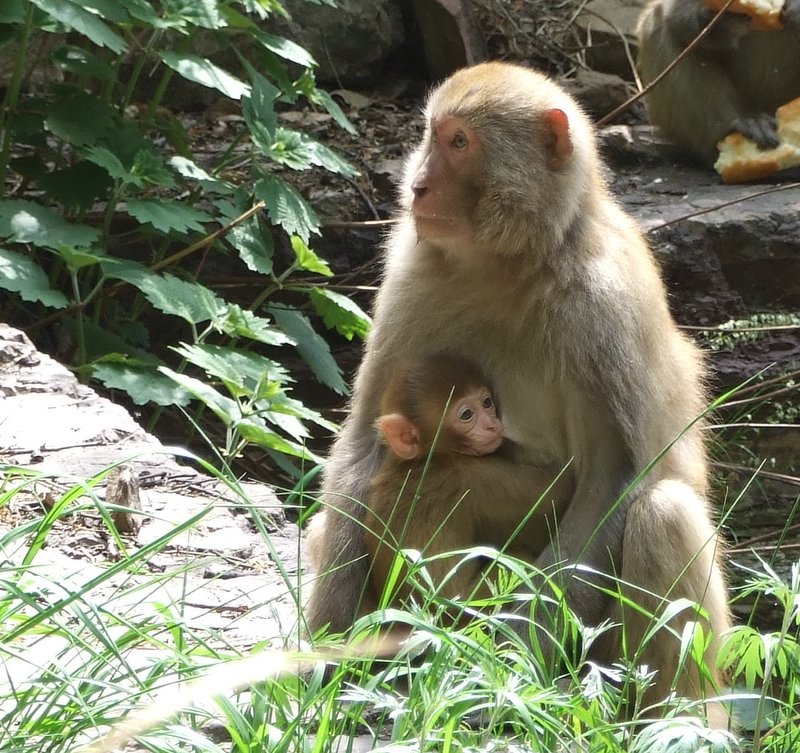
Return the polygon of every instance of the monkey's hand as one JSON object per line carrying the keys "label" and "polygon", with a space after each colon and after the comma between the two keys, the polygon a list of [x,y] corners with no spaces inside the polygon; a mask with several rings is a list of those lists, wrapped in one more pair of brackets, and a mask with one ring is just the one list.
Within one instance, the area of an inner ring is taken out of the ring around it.
{"label": "monkey's hand", "polygon": [[729,132],[738,131],[755,143],[762,149],[769,149],[777,147],[779,143],[779,138],[777,132],[777,119],[772,115],[765,113],[755,113],[750,115],[736,117],[733,121]]}

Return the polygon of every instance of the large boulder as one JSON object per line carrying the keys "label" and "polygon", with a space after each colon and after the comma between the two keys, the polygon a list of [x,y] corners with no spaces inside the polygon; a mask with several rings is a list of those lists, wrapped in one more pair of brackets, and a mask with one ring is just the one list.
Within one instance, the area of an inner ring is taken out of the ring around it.
{"label": "large boulder", "polygon": [[290,21],[274,19],[275,30],[308,50],[318,62],[317,81],[348,86],[360,86],[374,82],[381,73],[385,59],[399,48],[404,38],[403,20],[399,5],[395,0],[337,0],[337,7],[314,4],[301,0],[285,0],[284,5],[290,16]]}

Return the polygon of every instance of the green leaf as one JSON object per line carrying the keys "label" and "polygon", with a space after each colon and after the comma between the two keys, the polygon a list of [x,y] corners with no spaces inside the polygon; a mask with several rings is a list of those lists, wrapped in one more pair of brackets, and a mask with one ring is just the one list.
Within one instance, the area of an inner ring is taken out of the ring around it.
{"label": "green leaf", "polygon": [[[253,216],[247,220],[238,224],[227,232],[226,240],[238,253],[243,262],[253,271],[267,275],[272,272],[274,247],[272,234],[269,229],[264,227],[257,217]],[[241,215],[238,206],[226,201],[219,201],[216,206],[227,223],[233,222]]]}
{"label": "green leaf", "polygon": [[323,338],[315,332],[308,319],[297,310],[270,305],[267,310],[274,316],[278,326],[296,342],[297,350],[309,366],[319,382],[327,386],[338,394],[342,395],[347,394],[347,387],[342,376],[341,370],[331,354],[329,347]]}
{"label": "green leaf", "polygon": [[207,87],[216,89],[232,99],[239,99],[250,92],[249,86],[223,69],[215,65],[206,59],[195,55],[181,54],[165,50],[158,53],[164,63],[188,80],[193,81]]}
{"label": "green leaf", "polygon": [[182,156],[174,156],[169,161],[170,166],[183,177],[189,180],[197,181],[206,191],[221,194],[229,194],[235,190],[235,186],[229,182],[221,180],[211,175],[193,161]]}
{"label": "green leaf", "polygon": [[93,253],[84,249],[61,245],[58,249],[59,254],[70,269],[76,270],[95,265],[101,262],[106,258],[105,255]]}
{"label": "green leaf", "polygon": [[21,24],[26,22],[27,10],[27,3],[22,0],[5,0],[0,5],[0,24]]}
{"label": "green leaf", "polygon": [[106,257],[101,265],[106,276],[123,280],[139,289],[154,307],[166,313],[177,316],[192,324],[216,319],[225,314],[226,303],[207,288],[197,283],[186,282],[171,275],[160,275],[135,262],[110,258]]}
{"label": "green leaf", "polygon": [[131,16],[155,28],[165,28],[168,26],[154,11],[150,3],[145,0],[117,0],[115,1],[124,7]]}
{"label": "green leaf", "polygon": [[117,80],[117,73],[105,62],[87,50],[77,46],[65,44],[56,49],[51,56],[52,61],[62,70],[80,77],[92,78],[104,82],[112,82]]}
{"label": "green leaf", "polygon": [[336,123],[351,135],[356,136],[357,132],[355,127],[347,117],[337,102],[331,96],[328,92],[317,88],[308,98],[313,103],[321,106],[331,115]]}
{"label": "green leaf", "polygon": [[172,231],[183,233],[190,231],[204,234],[205,230],[201,223],[211,221],[211,216],[204,212],[177,200],[166,199],[162,200],[128,200],[127,205],[127,212],[141,223],[148,223],[161,232],[165,233]]}
{"label": "green leaf", "polygon": [[355,335],[362,339],[368,334],[371,324],[370,318],[355,302],[345,296],[326,288],[315,287],[311,290],[310,295],[311,300],[317,312],[322,317],[326,327],[334,329],[349,340]]}
{"label": "green leaf", "polygon": [[0,248],[0,287],[13,292],[18,292],[23,299],[29,301],[37,301],[47,306],[55,308],[65,308],[69,302],[61,292],[50,288],[48,277],[40,267],[28,256],[9,250]]}
{"label": "green leaf", "polygon": [[60,203],[68,210],[90,209],[97,200],[107,198],[113,183],[106,171],[90,161],[83,160],[60,170],[56,170],[41,177],[38,183],[49,197]]}
{"label": "green leaf", "polygon": [[194,26],[209,29],[217,29],[227,26],[227,22],[224,16],[220,13],[220,0],[182,0],[178,2],[173,2],[169,5],[171,12],[180,16]]}
{"label": "green leaf", "polygon": [[224,381],[235,397],[249,397],[254,396],[269,400],[279,393],[283,384],[291,380],[286,369],[270,359],[255,353],[228,347],[203,344],[182,344],[172,348],[191,363],[201,368],[208,374]]}
{"label": "green leaf", "polygon": [[269,345],[281,345],[292,343],[292,340],[279,330],[268,320],[257,315],[234,304],[229,304],[227,309],[222,316],[217,317],[214,321],[214,326],[220,331],[234,338],[242,337]]}
{"label": "green leaf", "polygon": [[205,405],[228,427],[241,420],[242,414],[236,401],[223,395],[210,386],[195,378],[176,372],[171,369],[162,366],[159,370]]}
{"label": "green leaf", "polygon": [[327,147],[306,134],[281,127],[277,129],[275,140],[265,154],[278,162],[299,170],[307,169],[311,165],[316,165],[330,171],[350,177],[358,176],[358,171],[346,160]]}
{"label": "green leaf", "polygon": [[30,0],[32,4],[36,6],[59,22],[89,38],[92,42],[102,47],[107,47],[117,54],[127,51],[128,47],[124,39],[118,35],[102,22],[99,17],[69,0]]}
{"label": "green leaf", "polygon": [[301,237],[304,242],[308,243],[310,236],[319,232],[319,220],[313,209],[295,190],[282,180],[274,176],[262,173],[262,177],[257,182],[254,188],[254,195],[266,202],[269,215],[273,223],[280,225],[291,235],[295,234]]}
{"label": "green leaf", "polygon": [[132,176],[128,169],[125,167],[117,156],[104,146],[95,145],[82,150],[83,156],[89,161],[105,170],[111,178],[118,180],[124,183],[135,183],[141,186],[141,181],[136,177]]}
{"label": "green leaf", "polygon": [[242,98],[242,113],[254,142],[264,154],[269,152],[274,141],[277,125],[277,115],[275,109],[275,103],[280,95],[280,91],[250,65],[246,64],[253,86],[250,95]]}
{"label": "green leaf", "polygon": [[189,404],[192,396],[188,391],[176,384],[174,380],[158,371],[157,367],[139,362],[135,359],[129,359],[119,354],[105,357],[91,366],[92,376],[104,384],[107,388],[123,390],[138,406],[151,402],[162,406],[177,405],[184,406]]}
{"label": "green leaf", "polygon": [[316,62],[309,52],[302,47],[288,39],[261,31],[257,30],[253,34],[254,39],[266,49],[284,59],[297,64],[305,68],[316,67]]}
{"label": "green leaf", "polygon": [[129,17],[122,6],[115,0],[80,0],[80,5],[85,8],[94,10],[103,18],[114,23],[124,23],[128,21]]}
{"label": "green leaf", "polygon": [[272,430],[267,428],[262,421],[251,417],[237,423],[236,428],[242,436],[250,442],[258,446],[268,448],[276,451],[316,462],[320,461],[317,457],[298,444],[286,440]]}
{"label": "green leaf", "polygon": [[114,111],[97,96],[84,93],[78,93],[57,100],[49,110],[44,124],[53,134],[75,146],[87,146],[95,143],[113,127]]}
{"label": "green leaf", "polygon": [[304,241],[299,236],[291,236],[291,244],[298,264],[302,269],[329,277],[334,275],[327,262],[310,249]]}
{"label": "green leaf", "polygon": [[5,237],[12,242],[27,243],[52,249],[57,251],[63,246],[70,246],[78,248],[91,246],[101,237],[98,230],[87,226],[70,224],[54,212],[33,202],[22,200],[0,201],[0,237]]}
{"label": "green leaf", "polygon": [[136,186],[148,184],[171,189],[175,184],[175,180],[164,159],[155,149],[148,145],[137,152],[134,158],[131,170],[131,180],[136,182]]}

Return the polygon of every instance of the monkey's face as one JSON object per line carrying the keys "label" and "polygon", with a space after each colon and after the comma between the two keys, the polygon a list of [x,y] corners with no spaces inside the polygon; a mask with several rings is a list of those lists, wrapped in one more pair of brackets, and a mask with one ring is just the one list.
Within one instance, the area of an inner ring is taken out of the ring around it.
{"label": "monkey's face", "polygon": [[430,123],[419,166],[411,177],[411,209],[419,239],[435,241],[460,239],[471,240],[474,231],[472,219],[481,191],[480,175],[483,158],[481,143],[477,133],[462,119],[454,116],[433,117]]}
{"label": "monkey's face", "polygon": [[478,456],[490,454],[498,449],[503,440],[503,426],[497,414],[497,410],[488,388],[482,387],[470,391],[455,400],[449,409],[446,423],[452,442],[453,449],[462,454]]}

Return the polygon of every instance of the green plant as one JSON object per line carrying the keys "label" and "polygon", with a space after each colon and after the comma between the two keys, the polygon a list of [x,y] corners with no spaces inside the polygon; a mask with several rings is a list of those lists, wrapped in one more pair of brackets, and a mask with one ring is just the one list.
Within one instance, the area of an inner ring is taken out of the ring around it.
{"label": "green plant", "polygon": [[[321,383],[343,395],[347,387],[326,343],[312,327],[309,310],[346,338],[365,334],[369,320],[356,304],[324,285],[331,269],[307,244],[320,229],[317,214],[284,176],[317,167],[351,177],[356,172],[345,160],[308,135],[280,124],[279,109],[302,102],[326,110],[343,129],[353,128],[334,100],[315,85],[312,58],[295,43],[265,31],[265,19],[285,12],[278,0],[83,0],[4,0],[0,9],[0,43],[13,68],[0,113],[0,184],[9,187],[0,209],[0,284],[14,294],[4,319],[38,328],[57,319],[73,346],[72,364],[81,374],[128,393],[138,404],[205,406],[226,428],[220,451],[225,460],[236,456],[246,442],[257,442],[278,461],[287,456],[314,459],[304,446],[312,422],[330,431],[332,425],[288,394],[292,378],[281,362],[294,347]],[[202,156],[183,120],[166,108],[175,79],[189,86],[210,88],[241,111],[241,123],[223,148]],[[232,257],[254,274],[256,289],[230,301],[201,281],[209,253]],[[278,234],[289,239],[285,254],[275,253]],[[142,316],[158,312],[149,331]],[[30,50],[43,49],[45,54],[31,63]]]}

